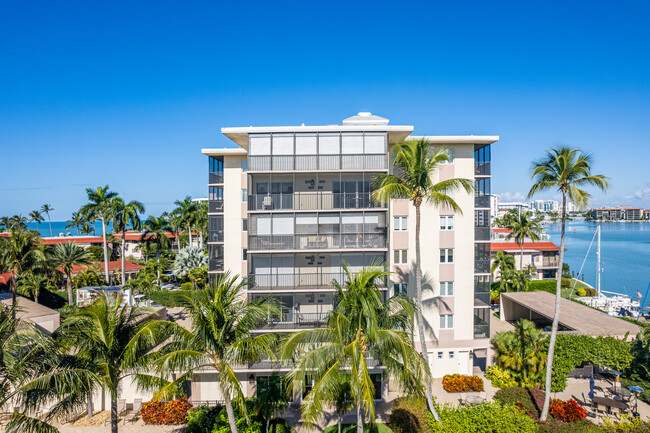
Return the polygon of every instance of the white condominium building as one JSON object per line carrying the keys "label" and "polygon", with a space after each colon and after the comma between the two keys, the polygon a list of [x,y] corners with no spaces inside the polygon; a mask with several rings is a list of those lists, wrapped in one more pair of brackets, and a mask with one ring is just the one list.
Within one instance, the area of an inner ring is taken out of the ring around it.
{"label": "white condominium building", "polygon": [[[462,209],[462,214],[423,205],[421,238],[424,299],[423,309],[433,374],[437,377],[452,373],[471,374],[475,365],[484,364],[489,343],[490,235],[490,145],[498,140],[498,136],[440,136],[410,137],[414,126],[389,124],[388,119],[366,113],[359,113],[338,125],[316,126],[222,127],[222,133],[236,144],[237,148],[203,149],[202,153],[209,157],[209,258],[211,279],[228,270],[251,280],[247,293],[251,299],[270,295],[276,297],[283,307],[282,316],[270,318],[257,332],[286,332],[324,326],[328,312],[332,310],[334,292],[330,284],[333,279],[344,282],[342,264],[346,262],[353,272],[375,263],[385,263],[393,274],[380,285],[387,298],[403,291],[415,297],[415,210],[408,200],[396,200],[383,204],[372,200],[373,179],[379,174],[393,172],[393,145],[410,139],[423,138],[430,142],[432,148],[445,147],[453,158],[435,174],[434,182],[454,177],[474,179],[476,192],[456,191],[453,196]],[[243,367],[238,371],[247,391],[254,394],[255,383],[277,370],[281,375],[285,370],[264,362]],[[386,398],[390,386],[382,380],[381,365],[377,363],[373,377],[376,382],[377,398]]]}

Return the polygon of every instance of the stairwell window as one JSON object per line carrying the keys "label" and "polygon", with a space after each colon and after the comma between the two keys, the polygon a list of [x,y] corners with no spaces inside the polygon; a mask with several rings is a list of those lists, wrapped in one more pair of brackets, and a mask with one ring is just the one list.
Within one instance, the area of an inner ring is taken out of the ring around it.
{"label": "stairwell window", "polygon": [[[453,314],[448,314],[450,315],[440,315],[440,329],[453,329]],[[452,357],[451,354],[453,352],[450,352],[450,357]]]}
{"label": "stairwell window", "polygon": [[247,218],[243,218],[245,219],[242,219],[242,230],[243,232],[247,232],[248,230],[248,222]]}
{"label": "stairwell window", "polygon": [[242,249],[242,259],[243,261],[247,261],[247,248],[243,248],[245,249]]}
{"label": "stairwell window", "polygon": [[404,216],[395,216],[394,218],[394,222],[393,227],[395,231],[406,231],[407,229],[407,225],[408,217]]}
{"label": "stairwell window", "polygon": [[407,264],[408,262],[408,257],[407,250],[394,250],[394,264]]}
{"label": "stairwell window", "polygon": [[453,296],[454,292],[454,283],[450,281],[441,281],[440,284],[440,296]]}
{"label": "stairwell window", "polygon": [[452,249],[440,249],[440,263],[452,263],[454,262],[453,257],[454,250]]}
{"label": "stairwell window", "polygon": [[454,150],[452,149],[446,149],[446,152],[449,156],[449,161],[441,162],[441,164],[453,164],[454,162]]}
{"label": "stairwell window", "polygon": [[248,200],[248,196],[247,189],[242,189],[242,200],[243,202],[247,202]]}
{"label": "stairwell window", "polygon": [[446,231],[455,229],[454,228],[454,216],[440,216],[440,230]]}
{"label": "stairwell window", "polygon": [[403,293],[406,294],[407,292],[407,283],[395,283],[394,286],[394,294],[395,296]]}

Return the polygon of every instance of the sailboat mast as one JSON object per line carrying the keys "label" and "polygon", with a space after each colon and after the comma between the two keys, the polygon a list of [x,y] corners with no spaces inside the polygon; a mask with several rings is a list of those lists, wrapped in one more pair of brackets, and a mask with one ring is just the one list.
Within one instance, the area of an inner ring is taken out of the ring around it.
{"label": "sailboat mast", "polygon": [[601,234],[600,225],[598,225],[597,230],[597,291],[599,297],[601,293]]}

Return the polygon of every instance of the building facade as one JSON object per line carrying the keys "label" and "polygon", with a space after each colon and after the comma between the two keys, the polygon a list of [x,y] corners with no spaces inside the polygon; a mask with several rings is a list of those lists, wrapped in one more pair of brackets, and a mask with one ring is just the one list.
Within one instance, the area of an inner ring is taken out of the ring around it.
{"label": "building facade", "polygon": [[[393,145],[409,139],[426,139],[433,148],[444,147],[453,159],[435,174],[435,181],[456,177],[474,179],[475,193],[457,192],[453,196],[462,209],[462,214],[425,205],[422,209],[422,231],[423,309],[433,374],[437,377],[450,373],[471,374],[477,356],[486,356],[489,343],[490,237],[490,145],[498,140],[498,136],[440,136],[410,137],[413,126],[389,125],[388,120],[365,112],[342,121],[342,125],[310,126],[222,128],[222,133],[236,144],[238,148],[202,149],[209,158],[209,273],[211,281],[227,270],[245,276],[250,282],[247,295],[252,299],[262,296],[275,296],[282,306],[282,314],[261,325],[257,332],[287,332],[325,326],[326,318],[334,303],[333,279],[344,283],[343,263],[353,271],[375,264],[386,264],[392,273],[380,286],[386,297],[405,292],[415,297],[413,262],[415,258],[415,210],[408,200],[392,200],[388,204],[372,200],[373,179],[379,174],[393,172]],[[258,380],[272,373],[273,366],[263,363],[241,369],[242,380],[250,382],[249,392]],[[391,389],[381,376],[381,367],[377,362],[374,373],[378,398],[386,398]]]}

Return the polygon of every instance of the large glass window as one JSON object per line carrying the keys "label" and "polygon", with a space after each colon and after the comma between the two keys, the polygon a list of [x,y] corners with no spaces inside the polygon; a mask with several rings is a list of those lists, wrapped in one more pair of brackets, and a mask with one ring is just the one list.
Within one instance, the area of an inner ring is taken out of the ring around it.
{"label": "large glass window", "polygon": [[454,228],[454,216],[440,216],[440,230],[453,230]]}
{"label": "large glass window", "polygon": [[408,217],[404,216],[395,216],[394,219],[393,227],[395,231],[406,231],[407,227]]}
{"label": "large glass window", "polygon": [[224,168],[223,157],[209,157],[209,183],[223,183],[223,170]]}
{"label": "large glass window", "polygon": [[209,225],[208,229],[209,233],[209,241],[216,242],[223,242],[223,215],[209,215]]}
{"label": "large glass window", "polygon": [[408,264],[408,250],[394,250],[394,264]]}

